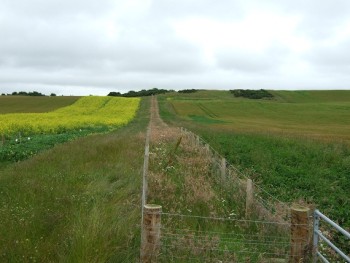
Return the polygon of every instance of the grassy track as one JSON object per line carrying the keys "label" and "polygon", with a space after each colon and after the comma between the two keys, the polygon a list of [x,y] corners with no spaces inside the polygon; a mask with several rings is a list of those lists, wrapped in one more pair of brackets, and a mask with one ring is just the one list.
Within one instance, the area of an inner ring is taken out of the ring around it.
{"label": "grassy track", "polygon": [[59,145],[32,158],[9,166],[0,172],[0,262],[135,262],[138,257],[139,249],[140,200],[142,158],[144,142],[144,132],[148,122],[149,108],[149,100],[142,100],[137,116],[129,125],[108,134],[88,136],[65,144]]}
{"label": "grassy track", "polygon": [[347,208],[350,203],[349,185],[350,179],[350,91],[312,91],[304,92],[274,91],[275,100],[252,100],[235,98],[228,92],[205,91],[191,94],[171,95],[160,97],[160,112],[164,120],[186,127],[200,134],[208,141],[232,163],[249,174],[255,180],[277,197],[285,201],[291,201],[301,198],[314,203],[327,214],[346,227],[350,227],[350,213]]}
{"label": "grassy track", "polygon": [[11,113],[39,113],[52,111],[62,107],[68,106],[74,103],[80,97],[68,96],[46,97],[18,96],[0,96],[0,114]]}

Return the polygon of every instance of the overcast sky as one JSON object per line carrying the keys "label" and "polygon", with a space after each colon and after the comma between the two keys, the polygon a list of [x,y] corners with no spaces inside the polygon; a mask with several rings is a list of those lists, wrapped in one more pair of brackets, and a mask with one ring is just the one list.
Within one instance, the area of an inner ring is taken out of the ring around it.
{"label": "overcast sky", "polygon": [[6,93],[14,91],[38,91],[47,94],[53,92],[59,95],[105,95],[112,91],[123,92],[150,88],[183,89],[189,88],[204,89],[341,89],[350,89],[350,0],[344,0],[215,0],[26,0],[0,0],[0,91]]}

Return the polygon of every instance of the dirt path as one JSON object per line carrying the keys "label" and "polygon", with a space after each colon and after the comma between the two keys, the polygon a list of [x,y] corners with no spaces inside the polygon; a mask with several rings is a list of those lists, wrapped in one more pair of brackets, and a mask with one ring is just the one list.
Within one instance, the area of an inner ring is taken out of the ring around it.
{"label": "dirt path", "polygon": [[172,127],[167,125],[161,118],[159,114],[159,110],[158,103],[156,96],[152,96],[151,101],[151,117],[150,121],[151,135],[151,142],[155,143],[164,142],[168,142],[174,140],[174,138],[178,137],[180,133],[180,129],[176,127]]}
{"label": "dirt path", "polygon": [[152,96],[151,101],[151,125],[157,127],[155,126],[168,127],[168,125],[164,123],[162,119],[160,118],[159,111],[158,102],[156,97],[154,96]]}
{"label": "dirt path", "polygon": [[[207,177],[210,173],[210,158],[205,147],[199,146],[195,138],[187,133],[182,132],[180,128],[167,125],[161,118],[159,114],[158,103],[156,97],[152,97],[151,106],[151,118],[150,125],[151,129],[150,144],[149,187],[149,195],[152,200],[161,200],[165,206],[165,210],[172,211],[179,211],[180,203],[186,203],[185,209],[194,210],[198,202],[202,202],[207,203],[208,207],[214,208],[213,201],[215,195],[211,185]],[[184,198],[181,201],[177,200],[180,196]]]}

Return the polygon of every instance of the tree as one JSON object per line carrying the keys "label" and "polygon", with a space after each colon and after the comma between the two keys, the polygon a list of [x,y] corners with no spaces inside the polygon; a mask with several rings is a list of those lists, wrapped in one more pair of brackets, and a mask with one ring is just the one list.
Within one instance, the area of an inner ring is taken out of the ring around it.
{"label": "tree", "polygon": [[119,97],[123,95],[119,92],[111,92],[106,96],[115,96]]}

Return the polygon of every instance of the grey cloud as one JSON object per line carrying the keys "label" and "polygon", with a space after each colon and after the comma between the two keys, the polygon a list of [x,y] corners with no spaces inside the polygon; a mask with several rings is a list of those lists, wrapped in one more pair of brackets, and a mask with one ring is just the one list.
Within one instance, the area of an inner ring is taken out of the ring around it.
{"label": "grey cloud", "polygon": [[245,13],[245,10],[243,5],[244,1],[226,1],[204,0],[193,0],[189,1],[185,0],[176,1],[170,0],[163,0],[159,1],[154,1],[150,11],[151,14],[156,15],[156,17],[160,17],[168,19],[171,18],[181,18],[191,16],[203,16],[211,18],[229,19],[230,20],[238,19],[243,17]]}
{"label": "grey cloud", "polygon": [[299,0],[292,1],[286,0],[281,0],[277,5],[286,13],[297,15],[301,17],[301,22],[298,29],[300,33],[304,35],[313,39],[325,39],[331,37],[337,29],[342,23],[348,19],[350,10],[350,1],[346,0],[331,0],[333,1],[325,0],[311,0],[307,1]]}
{"label": "grey cloud", "polygon": [[305,55],[305,59],[307,59],[313,66],[317,70],[321,70],[319,71],[324,72],[342,74],[348,74],[350,69],[350,52],[349,54],[350,39],[348,39],[335,46],[327,46],[323,45],[315,47],[314,49]]}
{"label": "grey cloud", "polygon": [[264,53],[253,52],[249,52],[245,50],[233,49],[235,50],[222,50],[218,52],[216,57],[217,65],[221,68],[227,70],[232,70],[244,72],[249,73],[265,73],[276,69],[289,55],[286,49],[276,47]]}
{"label": "grey cloud", "polygon": [[[327,48],[318,44],[321,40],[332,38],[335,31],[347,20],[350,9],[350,1],[314,1],[289,0],[273,1],[253,1],[173,0],[153,0],[140,15],[118,14],[113,18],[119,33],[113,38],[108,37],[105,26],[98,23],[114,10],[118,10],[123,1],[112,1],[78,0],[74,1],[58,0],[0,0],[0,88],[2,92],[12,86],[14,90],[20,87],[37,88],[67,91],[75,88],[80,94],[85,87],[88,92],[95,88],[97,93],[102,93],[109,89],[129,90],[152,87],[179,88],[267,88],[329,87],[340,79],[345,83],[350,61],[347,49],[350,43],[348,39],[337,46]],[[309,38],[315,48],[303,56],[297,52],[293,53],[282,46],[273,46],[264,53],[253,53],[230,49],[218,50],[215,56],[216,64],[212,65],[205,59],[200,48],[176,36],[170,23],[174,20],[199,16],[224,22],[237,22],[252,10],[260,9],[274,10],[278,14],[298,15],[302,19],[297,33]],[[306,60],[315,70],[315,75],[311,77],[296,74],[282,75],[279,70],[281,66],[289,63],[292,56],[295,60]],[[330,78],[318,82],[314,81],[327,70],[343,74],[336,79]]]}
{"label": "grey cloud", "polygon": [[109,11],[114,5],[115,1],[111,0],[103,0],[103,2],[99,1],[91,0],[76,0],[72,1],[50,0],[30,0],[26,1],[20,0],[1,0],[0,3],[2,7],[6,12],[15,13],[21,16],[25,16],[31,19],[36,20],[46,19],[45,20],[55,19],[60,16],[67,17],[75,16],[80,15],[90,15],[94,16],[102,14]]}
{"label": "grey cloud", "polygon": [[73,19],[71,21],[63,20],[59,23],[53,23],[21,18],[16,22],[13,18],[9,18],[6,24],[0,24],[0,32],[4,41],[0,42],[0,66],[10,66],[39,69],[52,71],[73,68],[85,68],[89,70],[103,70],[152,72],[167,73],[185,73],[202,69],[200,56],[197,50],[189,44],[179,40],[171,33],[171,29],[164,23],[154,23],[156,19],[148,16],[143,21],[139,21],[136,25],[131,25],[124,27],[119,36],[112,40],[107,40],[103,33],[86,27]]}
{"label": "grey cloud", "polygon": [[154,41],[150,43],[142,45],[138,45],[134,43],[127,45],[116,46],[114,54],[112,56],[116,62],[118,67],[122,71],[130,71],[152,73],[181,74],[187,74],[199,71],[203,71],[206,67],[202,63],[199,51],[194,47],[190,45],[187,45],[173,38],[169,37],[169,39],[165,39],[158,41]]}

